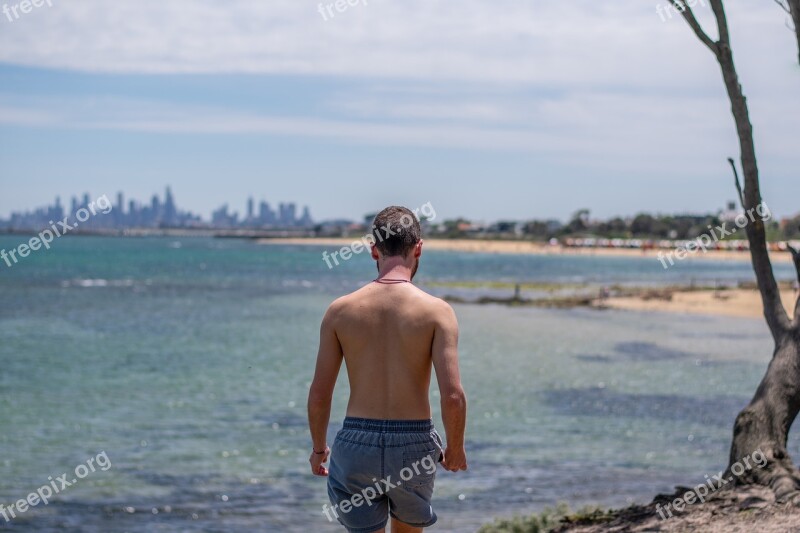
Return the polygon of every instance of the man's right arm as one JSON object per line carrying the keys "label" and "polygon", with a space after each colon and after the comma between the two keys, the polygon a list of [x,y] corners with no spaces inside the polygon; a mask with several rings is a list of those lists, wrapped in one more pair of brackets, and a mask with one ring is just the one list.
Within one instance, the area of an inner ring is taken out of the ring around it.
{"label": "man's right arm", "polygon": [[442,309],[437,312],[437,318],[432,347],[432,358],[437,378],[441,399],[441,412],[446,433],[447,447],[444,453],[443,467],[450,471],[467,470],[467,463],[464,443],[467,405],[466,396],[461,383],[458,361],[458,323],[453,309],[448,304],[444,303]]}
{"label": "man's right arm", "polygon": [[328,461],[329,451],[326,440],[331,408],[332,396],[343,358],[342,347],[340,343],[333,324],[333,318],[335,313],[335,303],[327,310],[320,329],[320,342],[316,365],[315,375],[309,390],[308,401],[308,416],[313,448],[310,459],[313,475],[328,476],[328,470],[321,465]]}

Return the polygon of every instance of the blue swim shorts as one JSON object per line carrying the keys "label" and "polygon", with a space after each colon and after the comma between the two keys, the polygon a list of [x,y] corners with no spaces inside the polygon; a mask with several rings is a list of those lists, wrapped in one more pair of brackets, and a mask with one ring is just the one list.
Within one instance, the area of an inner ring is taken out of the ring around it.
{"label": "blue swim shorts", "polygon": [[350,533],[369,533],[386,527],[389,515],[402,522],[414,527],[427,527],[436,523],[437,517],[431,506],[437,464],[443,457],[443,442],[430,420],[382,420],[347,417],[342,428],[337,434],[331,451],[328,484],[328,492],[332,507],[324,511],[336,518]]}

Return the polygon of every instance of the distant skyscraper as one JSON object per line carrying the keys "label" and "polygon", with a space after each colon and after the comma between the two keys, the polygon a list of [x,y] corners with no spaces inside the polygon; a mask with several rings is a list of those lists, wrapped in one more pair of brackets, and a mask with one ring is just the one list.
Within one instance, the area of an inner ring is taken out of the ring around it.
{"label": "distant skyscraper", "polygon": [[216,227],[228,228],[236,226],[238,222],[238,216],[236,213],[230,214],[228,212],[228,205],[225,204],[212,213],[212,225]]}
{"label": "distant skyscraper", "polygon": [[271,225],[275,224],[276,220],[275,214],[272,210],[267,202],[261,201],[259,208],[259,223],[263,225]]}
{"label": "distant skyscraper", "polygon": [[297,219],[296,212],[297,211],[295,203],[289,203],[287,206],[287,211],[285,225],[289,226],[293,226],[297,223]]}
{"label": "distant skyscraper", "polygon": [[282,226],[286,225],[287,213],[287,206],[283,203],[279,203],[278,210],[278,218],[277,223]]}
{"label": "distant skyscraper", "polygon": [[247,221],[251,223],[254,219],[254,201],[252,197],[252,196],[248,198],[247,207]]}
{"label": "distant skyscraper", "polygon": [[62,220],[64,217],[64,211],[61,202],[60,197],[56,197],[56,201],[51,218],[53,220]]}
{"label": "distant skyscraper", "polygon": [[178,222],[177,211],[171,189],[168,185],[165,194],[165,202],[163,212],[162,223],[168,226],[175,226]]}
{"label": "distant skyscraper", "polygon": [[304,227],[308,227],[313,225],[313,221],[311,217],[309,207],[304,205],[303,212],[301,218],[298,223],[299,225]]}

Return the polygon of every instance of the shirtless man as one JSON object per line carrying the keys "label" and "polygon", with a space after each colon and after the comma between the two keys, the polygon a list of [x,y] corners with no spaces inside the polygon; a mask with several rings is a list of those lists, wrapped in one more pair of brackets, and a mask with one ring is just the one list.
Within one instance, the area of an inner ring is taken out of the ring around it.
{"label": "shirtless man", "polygon": [[[333,302],[323,317],[315,376],[309,391],[308,412],[313,448],[310,458],[312,474],[328,477],[328,491],[332,507],[325,506],[324,512],[331,521],[335,517],[352,533],[384,532],[391,514],[393,533],[412,533],[434,524],[437,518],[430,504],[438,460],[447,471],[467,470],[464,442],[466,415],[466,397],[460,381],[457,350],[458,324],[452,308],[442,300],[431,296],[412,285],[422,251],[420,224],[409,209],[389,206],[378,214],[373,223],[372,258],[377,261],[378,278],[362,288]],[[343,359],[346,365],[350,386],[350,396],[343,428],[337,433],[332,452],[326,441],[333,391]],[[447,439],[446,449],[431,420],[429,389],[432,365],[435,369],[441,398],[441,412]],[[324,466],[330,455],[330,472]]]}

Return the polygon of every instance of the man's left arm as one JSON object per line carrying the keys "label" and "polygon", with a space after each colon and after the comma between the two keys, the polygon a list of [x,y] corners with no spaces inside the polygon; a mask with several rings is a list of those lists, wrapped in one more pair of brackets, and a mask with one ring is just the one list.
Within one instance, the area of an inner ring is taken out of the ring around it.
{"label": "man's left arm", "polygon": [[323,319],[320,330],[320,342],[314,379],[310,387],[308,399],[308,416],[313,448],[310,458],[312,473],[318,476],[328,476],[328,470],[322,465],[328,461],[330,450],[327,445],[327,432],[330,416],[332,398],[334,389],[343,358],[343,351],[333,325],[333,306],[330,307]]}

